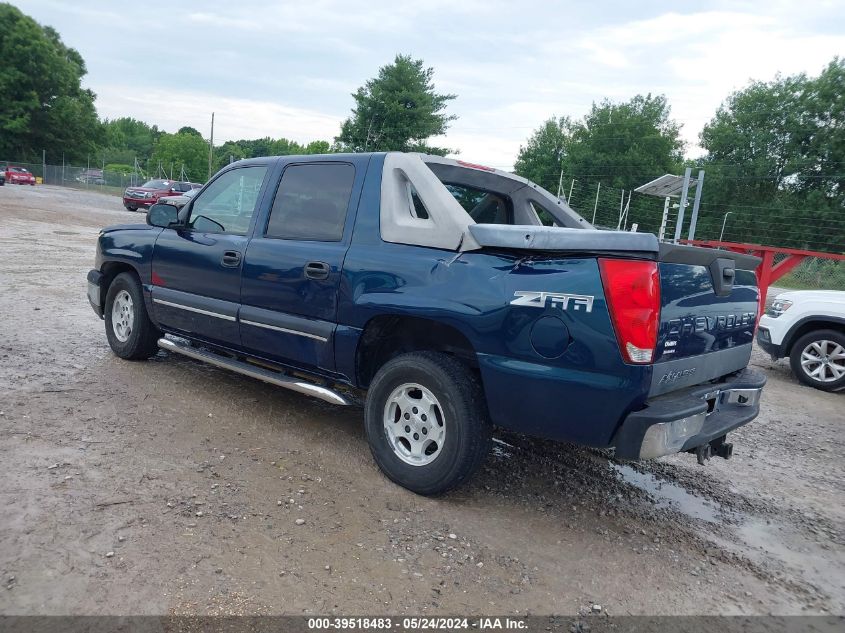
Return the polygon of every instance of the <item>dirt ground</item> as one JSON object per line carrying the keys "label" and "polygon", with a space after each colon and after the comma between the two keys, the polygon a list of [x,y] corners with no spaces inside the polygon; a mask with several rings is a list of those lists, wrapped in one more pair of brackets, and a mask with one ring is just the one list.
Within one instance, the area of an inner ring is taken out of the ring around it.
{"label": "dirt ground", "polygon": [[735,457],[698,466],[689,454],[638,464],[615,462],[600,452],[500,433],[488,462],[467,487],[439,499],[420,498],[388,482],[374,467],[364,437],[361,409],[336,407],[163,352],[150,362],[124,362],[110,354],[101,322],[86,303],[85,275],[92,264],[98,226],[144,219],[123,209],[118,197],[58,188],[5,186],[0,195],[0,614],[458,614],[573,614],[597,604],[607,614],[805,614],[845,612],[844,394],[822,393],[799,385],[784,362],[774,363],[757,350],[751,362],[769,376],[759,419],[732,435]]}

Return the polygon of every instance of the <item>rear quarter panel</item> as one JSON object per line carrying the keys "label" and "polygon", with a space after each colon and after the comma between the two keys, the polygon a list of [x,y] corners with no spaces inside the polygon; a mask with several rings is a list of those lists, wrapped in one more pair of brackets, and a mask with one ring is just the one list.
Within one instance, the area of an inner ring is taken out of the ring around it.
{"label": "rear quarter panel", "polygon": [[[346,257],[339,309],[342,324],[359,332],[372,317],[388,314],[428,318],[454,327],[468,339],[476,352],[491,418],[499,426],[540,436],[599,446],[607,446],[622,416],[643,404],[651,374],[650,368],[623,364],[604,299],[596,258],[525,259],[515,255],[478,252],[461,253],[382,242],[365,248],[353,245]],[[570,301],[566,306],[549,298],[541,304],[513,304],[519,293],[532,292],[579,294],[593,298],[590,308]],[[338,352],[338,363],[352,355]],[[354,368],[346,367],[345,372],[354,375]]]}

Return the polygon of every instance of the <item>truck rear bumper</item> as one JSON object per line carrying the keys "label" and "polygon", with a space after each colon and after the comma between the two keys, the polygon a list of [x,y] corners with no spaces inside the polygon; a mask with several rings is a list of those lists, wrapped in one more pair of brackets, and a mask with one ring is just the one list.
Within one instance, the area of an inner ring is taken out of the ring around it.
{"label": "truck rear bumper", "polygon": [[704,445],[749,422],[758,415],[760,396],[767,377],[762,373],[746,368],[723,382],[700,385],[680,390],[648,400],[644,408],[628,415],[613,440],[617,456],[627,459],[647,459],[684,451]]}

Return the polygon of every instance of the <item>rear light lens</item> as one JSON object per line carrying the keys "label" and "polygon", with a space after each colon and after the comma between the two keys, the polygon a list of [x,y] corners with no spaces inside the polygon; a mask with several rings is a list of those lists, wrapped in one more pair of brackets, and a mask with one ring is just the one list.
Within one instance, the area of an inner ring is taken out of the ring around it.
{"label": "rear light lens", "polygon": [[626,362],[637,364],[646,364],[652,362],[656,345],[660,310],[660,286],[657,262],[634,260],[608,259],[599,259],[599,265],[608,307],[622,356]]}

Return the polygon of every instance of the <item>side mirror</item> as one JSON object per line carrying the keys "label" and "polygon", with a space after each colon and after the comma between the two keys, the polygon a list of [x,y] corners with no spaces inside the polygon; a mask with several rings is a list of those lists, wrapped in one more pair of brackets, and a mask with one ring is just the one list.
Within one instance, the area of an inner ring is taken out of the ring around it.
{"label": "side mirror", "polygon": [[151,206],[147,214],[147,224],[158,227],[167,228],[178,222],[178,209],[173,205],[162,203],[158,203]]}

